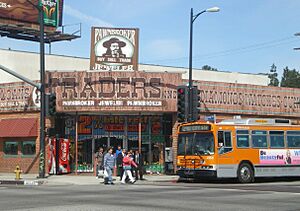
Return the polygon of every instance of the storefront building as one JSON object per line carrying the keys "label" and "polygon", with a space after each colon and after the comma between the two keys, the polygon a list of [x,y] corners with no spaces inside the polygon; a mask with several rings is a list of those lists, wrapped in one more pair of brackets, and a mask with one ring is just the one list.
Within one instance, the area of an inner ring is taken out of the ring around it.
{"label": "storefront building", "polygon": [[[70,157],[71,171],[75,172],[77,155],[77,172],[94,172],[94,162],[93,157],[94,153],[100,146],[105,148],[111,145],[115,148],[119,145],[127,149],[137,150],[141,148],[146,167],[152,164],[160,165],[162,169],[157,170],[162,171],[167,157],[165,149],[173,146],[173,159],[176,155],[177,143],[176,139],[177,85],[186,83],[181,73],[152,73],[139,71],[131,72],[101,72],[79,71],[60,72],[52,71],[47,73],[47,93],[56,93],[57,111],[57,116],[47,118],[46,125],[48,134],[46,146],[49,138],[56,137],[69,139],[71,143],[70,148]],[[39,107],[37,91],[29,85],[22,83],[8,83],[0,85],[0,102],[0,172],[13,172],[16,165],[20,165],[25,173],[37,173],[39,160]],[[195,81],[201,91],[201,112],[200,116],[203,121],[212,116],[216,117],[216,121],[227,118],[239,117],[263,117],[292,119],[294,123],[300,123],[300,105],[294,103],[300,101],[300,90],[296,89],[231,83],[226,83],[203,81]]]}
{"label": "storefront building", "polygon": [[135,151],[141,150],[144,160],[145,165],[156,164],[163,166],[164,162],[164,148],[172,146],[171,140],[172,134],[172,126],[176,120],[174,117],[177,107],[177,99],[176,84],[182,83],[181,74],[177,73],[156,73],[134,72],[129,73],[117,72],[48,72],[47,77],[49,80],[49,92],[56,94],[57,108],[56,106],[57,114],[54,127],[56,136],[67,138],[71,140],[71,163],[73,163],[72,169],[75,169],[74,163],[76,151],[75,146],[77,141],[78,163],[78,172],[93,172],[93,154],[100,147],[106,148],[111,145],[115,149],[119,146],[126,149]]}

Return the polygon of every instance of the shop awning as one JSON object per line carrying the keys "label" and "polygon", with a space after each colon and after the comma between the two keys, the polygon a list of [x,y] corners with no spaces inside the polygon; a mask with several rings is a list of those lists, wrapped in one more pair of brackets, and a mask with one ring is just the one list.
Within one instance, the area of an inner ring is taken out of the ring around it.
{"label": "shop awning", "polygon": [[38,136],[37,123],[37,119],[35,118],[21,118],[19,119],[2,119],[0,122],[0,137],[36,137]]}

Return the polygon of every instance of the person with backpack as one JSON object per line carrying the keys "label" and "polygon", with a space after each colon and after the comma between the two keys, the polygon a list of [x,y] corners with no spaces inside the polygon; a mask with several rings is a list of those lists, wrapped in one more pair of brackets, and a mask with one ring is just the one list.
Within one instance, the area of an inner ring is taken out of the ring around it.
{"label": "person with backpack", "polygon": [[132,184],[136,183],[135,182],[134,178],[133,177],[131,171],[133,165],[136,169],[137,167],[137,165],[136,164],[131,157],[131,153],[129,151],[127,154],[126,152],[126,156],[123,159],[123,172],[124,170],[123,174],[121,184],[125,184],[126,183],[125,181],[127,176],[128,176],[131,183]]}

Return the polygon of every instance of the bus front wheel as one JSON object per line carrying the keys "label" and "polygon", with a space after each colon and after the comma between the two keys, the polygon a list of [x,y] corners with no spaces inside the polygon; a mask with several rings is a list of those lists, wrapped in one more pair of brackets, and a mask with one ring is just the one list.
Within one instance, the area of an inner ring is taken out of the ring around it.
{"label": "bus front wheel", "polygon": [[238,176],[237,174],[239,182],[244,183],[249,183],[254,181],[254,173],[252,167],[251,168],[250,164],[246,163],[242,163],[242,165],[241,163],[238,169]]}

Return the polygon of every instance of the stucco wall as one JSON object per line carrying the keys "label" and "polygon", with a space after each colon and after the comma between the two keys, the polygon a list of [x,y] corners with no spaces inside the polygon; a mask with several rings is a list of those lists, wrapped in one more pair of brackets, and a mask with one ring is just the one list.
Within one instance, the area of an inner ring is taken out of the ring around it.
{"label": "stucco wall", "polygon": [[[6,67],[18,72],[20,74],[33,80],[40,80],[39,68],[40,69],[40,58],[38,53],[25,52],[21,51],[8,50],[0,49],[0,64]],[[234,83],[249,84],[267,86],[269,82],[267,75],[241,73],[233,72],[213,71],[209,71],[194,69],[193,72],[193,80],[200,80],[221,82]],[[83,58],[67,56],[57,55],[46,55],[45,64],[45,69],[49,71],[78,71],[89,70],[90,63],[89,58]],[[139,64],[139,70],[147,72],[173,72],[182,73],[183,79],[188,79],[188,68],[164,66],[157,65]],[[5,72],[0,69],[0,83],[17,82],[19,80]]]}

